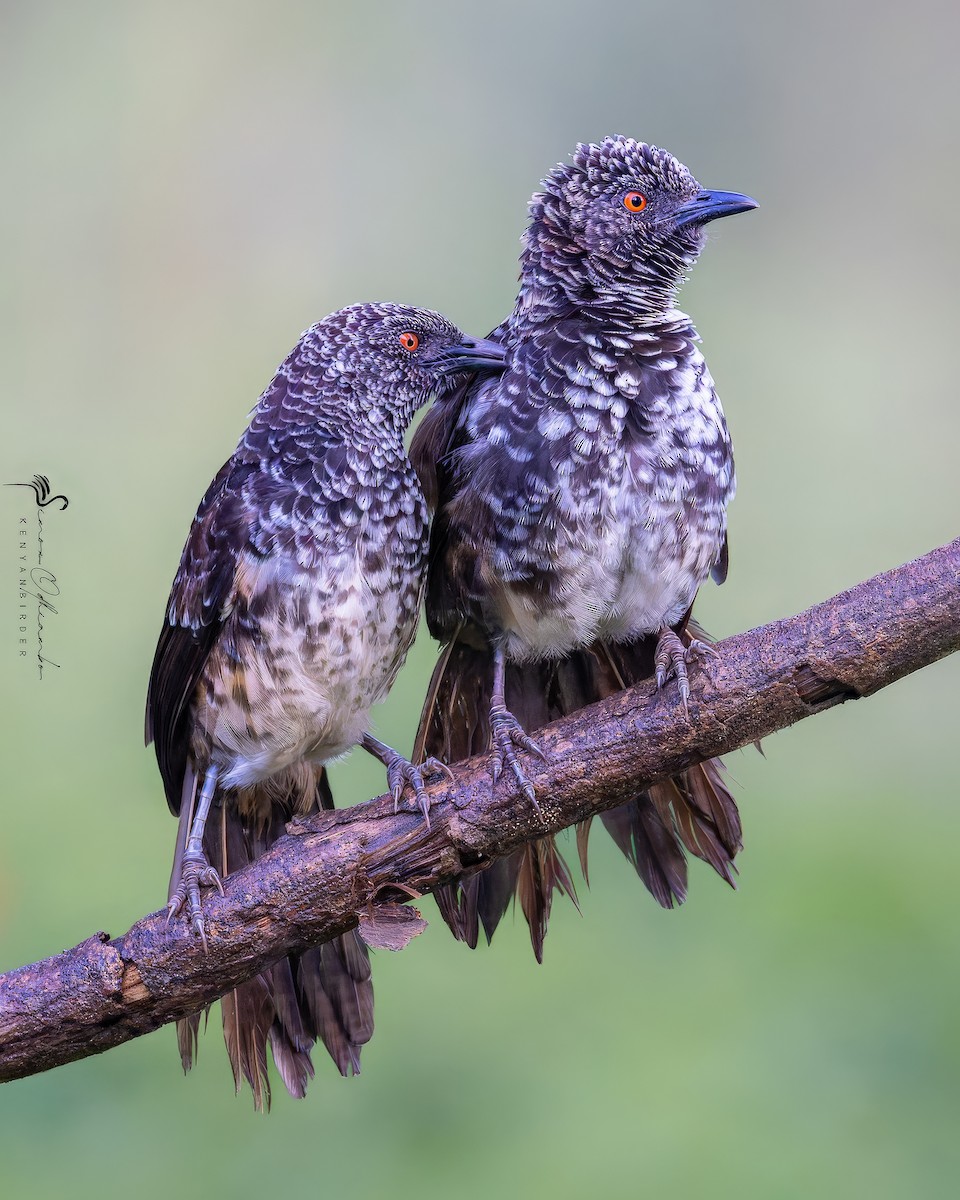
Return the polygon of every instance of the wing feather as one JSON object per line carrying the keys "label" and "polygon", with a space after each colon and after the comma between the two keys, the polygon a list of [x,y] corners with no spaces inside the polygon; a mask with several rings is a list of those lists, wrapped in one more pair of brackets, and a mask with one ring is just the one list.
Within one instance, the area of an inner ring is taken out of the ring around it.
{"label": "wing feather", "polygon": [[145,744],[154,744],[169,806],[175,814],[179,811],[182,784],[189,747],[189,710],[202,670],[217,640],[226,611],[233,600],[239,556],[248,539],[248,522],[243,500],[239,493],[237,475],[246,472],[233,458],[225,464],[207,490],[194,519],[168,601],[166,619],[160,633],[148,686],[145,728]]}

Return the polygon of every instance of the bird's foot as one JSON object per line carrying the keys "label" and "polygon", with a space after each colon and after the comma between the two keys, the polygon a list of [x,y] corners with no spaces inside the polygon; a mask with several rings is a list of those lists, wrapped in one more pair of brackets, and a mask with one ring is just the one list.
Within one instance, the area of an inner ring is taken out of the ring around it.
{"label": "bird's foot", "polygon": [[428,826],[429,820],[430,800],[425,790],[424,775],[443,776],[452,781],[453,775],[449,768],[439,760],[433,757],[428,758],[421,764],[415,765],[397,752],[391,750],[384,762],[386,768],[388,787],[394,799],[394,812],[398,811],[400,801],[405,787],[410,787]]}
{"label": "bird's foot", "polygon": [[492,775],[495,786],[505,765],[509,767],[515,778],[520,790],[539,813],[540,810],[534,788],[518,760],[515,751],[515,747],[536,755],[545,762],[546,757],[539,745],[525,732],[517,719],[502,704],[494,703],[490,709],[491,736],[493,745]]}
{"label": "bird's foot", "polygon": [[698,659],[706,657],[718,658],[719,654],[713,646],[697,638],[692,638],[686,647],[678,635],[670,629],[665,629],[660,632],[654,658],[656,685],[659,690],[672,678],[676,678],[682,706],[689,717],[689,704],[690,688],[688,666]]}
{"label": "bird's foot", "polygon": [[205,853],[201,850],[197,851],[188,849],[183,856],[180,880],[168,903],[168,922],[186,906],[191,926],[195,934],[200,937],[206,950],[207,943],[200,891],[200,887],[204,885],[214,887],[223,895],[223,888],[219,874],[210,864]]}

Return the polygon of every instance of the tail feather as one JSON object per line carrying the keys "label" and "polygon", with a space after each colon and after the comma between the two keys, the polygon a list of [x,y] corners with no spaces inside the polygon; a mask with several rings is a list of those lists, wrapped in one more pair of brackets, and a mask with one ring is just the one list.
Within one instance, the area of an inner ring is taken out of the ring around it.
{"label": "tail feather", "polygon": [[[658,903],[668,909],[683,903],[687,892],[687,865],[683,852],[657,807],[648,794],[642,792],[635,800],[600,814],[600,819],[617,846],[636,870],[639,877]],[[582,856],[586,859],[586,848]]]}
{"label": "tail feather", "polygon": [[[529,851],[526,847],[508,856],[494,861],[489,868],[471,879],[475,887],[476,911],[489,944],[496,928],[506,911],[516,892],[525,854],[532,852],[532,845]],[[476,917],[471,914],[469,918],[476,925]],[[474,946],[477,939],[474,934]]]}
{"label": "tail feather", "polygon": [[197,1056],[200,1022],[208,1010],[201,1012],[195,1013],[185,1018],[179,1019],[176,1023],[177,1042],[182,1066],[185,1073],[190,1070]]}
{"label": "tail feather", "polygon": [[263,980],[269,991],[275,1011],[275,1021],[282,1029],[286,1040],[295,1050],[309,1050],[315,1039],[310,1032],[301,1009],[300,999],[294,979],[293,963],[290,958],[285,958],[270,966],[259,978]]}
{"label": "tail feather", "polygon": [[529,927],[532,945],[538,962],[543,960],[543,944],[546,934],[554,890],[569,896],[579,908],[572,878],[564,860],[557,849],[555,838],[549,837],[534,841],[518,852],[520,861],[516,884],[516,894]]}
{"label": "tail feather", "polygon": [[269,986],[263,976],[258,976],[223,996],[220,1000],[225,1042],[233,1073],[236,1091],[240,1093],[244,1078],[253,1090],[255,1109],[269,1108],[271,1096],[266,1049],[267,1041],[275,1013]]}
{"label": "tail feather", "polygon": [[733,797],[723,780],[724,768],[721,760],[713,759],[697,765],[684,773],[684,779],[688,785],[691,802],[700,814],[711,822],[723,847],[731,860],[742,848],[742,828],[739,813]]}
{"label": "tail feather", "polygon": [[[246,1080],[252,1090],[256,1109],[269,1108],[271,1099],[267,1054],[268,1043],[280,1078],[291,1095],[301,1099],[314,1072],[310,1051],[319,1038],[343,1075],[360,1073],[360,1050],[373,1034],[373,989],[367,948],[355,930],[321,946],[281,960],[221,998],[224,1037],[238,1093]],[[219,820],[209,821],[205,834],[205,849],[212,865],[223,877],[258,858],[281,836],[296,804],[291,798],[244,793],[243,815],[232,800],[219,806]],[[178,1044],[184,1069],[189,1070],[196,1056],[200,1013],[177,1022]],[[313,809],[334,807],[324,770],[317,776]]]}
{"label": "tail feather", "polygon": [[[575,898],[574,882],[552,836],[530,843],[511,854],[491,861],[487,866],[435,891],[434,895],[442,917],[455,936],[475,949],[482,926],[488,943],[514,897],[519,897],[528,925],[535,954],[540,962],[554,889]],[[446,647],[434,671],[414,750],[415,760],[432,755],[446,762],[455,762],[489,751],[489,713],[492,680],[489,648],[478,649],[459,639]],[[545,688],[529,687],[510,664],[506,682],[506,704],[527,730],[539,728],[550,719]]]}
{"label": "tail feather", "polygon": [[275,1022],[271,1025],[268,1035],[269,1045],[276,1068],[289,1094],[296,1099],[301,1099],[305,1096],[308,1083],[314,1076],[314,1068],[308,1049],[299,1049],[288,1040],[282,1026]]}
{"label": "tail feather", "polygon": [[360,1050],[373,1034],[373,992],[368,952],[358,932],[353,931],[300,956],[298,967],[299,992],[312,1027],[323,1042],[342,1075],[358,1074],[360,1070]]}
{"label": "tail feather", "polygon": [[[437,888],[433,894],[441,916],[456,938],[464,942],[472,949],[477,947],[479,935],[480,909],[479,888],[481,880],[509,859],[499,859],[493,861],[483,875],[471,874],[462,876],[454,883]],[[503,911],[513,893],[512,884]]]}
{"label": "tail feather", "polygon": [[[601,822],[659,904],[668,909],[683,902],[687,893],[687,852],[707,862],[732,886],[735,877],[734,858],[743,845],[737,806],[724,781],[721,760],[709,760],[638,793],[633,800],[601,814]],[[475,947],[481,925],[489,941],[514,896],[519,898],[539,961],[555,889],[576,899],[571,876],[553,837],[542,838],[436,892],[440,913],[456,937]],[[557,661],[506,665],[506,704],[528,732],[652,676],[656,641],[652,637],[628,644],[599,643]],[[447,646],[434,672],[416,743],[419,758],[433,755],[451,763],[489,750],[489,710],[492,669],[490,649],[471,630],[473,645],[462,635]],[[588,879],[587,849],[591,822],[587,820],[577,828],[577,847],[584,878]],[[705,641],[708,636],[691,622],[690,632]]]}

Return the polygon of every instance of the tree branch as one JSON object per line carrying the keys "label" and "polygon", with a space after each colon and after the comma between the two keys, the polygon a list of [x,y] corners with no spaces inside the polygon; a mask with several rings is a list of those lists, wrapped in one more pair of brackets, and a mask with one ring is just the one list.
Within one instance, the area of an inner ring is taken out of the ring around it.
{"label": "tree branch", "polygon": [[180,918],[167,926],[165,911],[147,916],[118,939],[99,932],[71,950],[0,976],[0,1081],[24,1076],[100,1052],[199,1009],[289,952],[323,942],[351,928],[377,902],[432,889],[463,871],[547,832],[558,831],[699,760],[726,753],[849,699],[863,697],[960,648],[960,539],[795,616],[731,638],[719,645],[720,657],[694,676],[689,721],[670,690],[658,694],[648,685],[630,689],[550,726],[538,734],[548,761],[527,763],[541,803],[540,815],[505,783],[492,791],[486,756],[456,766],[452,782],[433,786],[430,828],[416,812],[394,813],[390,797],[297,821],[264,857],[225,881],[225,896],[206,899],[209,954]]}

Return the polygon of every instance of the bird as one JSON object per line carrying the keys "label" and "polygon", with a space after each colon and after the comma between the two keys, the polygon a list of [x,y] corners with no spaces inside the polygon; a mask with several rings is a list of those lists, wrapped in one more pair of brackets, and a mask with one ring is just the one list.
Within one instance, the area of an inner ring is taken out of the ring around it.
{"label": "bird", "polygon": [[[334,806],[325,766],[359,744],[384,763],[396,804],[407,787],[425,811],[424,773],[440,764],[415,765],[370,733],[370,707],[386,696],[414,639],[424,584],[429,527],[424,497],[403,445],[412,416],[444,382],[470,370],[498,370],[504,351],[494,343],[469,338],[437,312],[388,303],[363,303],[340,309],[306,330],[262,394],[236,449],[213,480],[197,509],[174,579],[149,678],[145,738],[153,742],[169,808],[180,819],[168,904],[170,919],[184,908],[195,935],[208,942],[201,890],[264,854],[294,815]],[[224,1030],[238,1093],[247,1079],[257,1108],[270,1103],[266,1045],[290,1094],[301,1097],[314,1072],[309,1051],[319,1036],[343,1075],[358,1073],[360,1049],[373,1032],[373,994],[366,946],[354,930],[331,942],[284,959],[221,1000]],[[185,1071],[195,1056],[200,1013],[178,1024],[178,1040]]]}
{"label": "bird", "polygon": [[[677,292],[704,245],[708,222],[758,207],[748,195],[704,189],[672,153],[618,134],[578,146],[569,161],[553,168],[532,198],[523,242],[519,290],[513,311],[489,336],[505,347],[505,367],[497,376],[475,376],[446,387],[417,430],[410,453],[434,513],[426,599],[428,627],[443,646],[424,705],[414,758],[437,755],[450,763],[491,748],[494,783],[504,770],[533,804],[537,797],[520,755],[543,755],[532,733],[550,721],[651,676],[660,688],[675,679],[683,709],[689,713],[689,667],[717,652],[691,616],[694,597],[709,574],[722,583],[728,567],[726,512],[735,490],[732,442],[691,318],[678,309]],[[687,889],[686,851],[708,862],[730,885],[742,837],[738,809],[715,759],[641,791],[600,818],[656,900],[667,908],[684,901]],[[481,924],[488,940],[516,894],[540,961],[554,891],[576,898],[574,881],[552,837],[544,837],[437,892],[441,912],[455,935],[475,947]],[[585,879],[589,822],[578,827],[577,846]]]}

